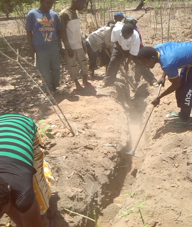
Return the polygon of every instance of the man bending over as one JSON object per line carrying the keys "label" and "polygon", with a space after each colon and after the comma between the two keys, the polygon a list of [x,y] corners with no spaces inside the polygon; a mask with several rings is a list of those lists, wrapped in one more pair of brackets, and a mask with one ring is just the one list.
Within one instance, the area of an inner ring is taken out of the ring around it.
{"label": "man bending over", "polygon": [[[154,47],[144,47],[138,52],[138,57],[143,64],[148,68],[152,68],[158,63],[160,64],[164,74],[158,83],[164,84],[166,75],[171,83],[171,85],[165,91],[153,100],[152,104],[157,105],[160,103],[160,99],[175,91],[176,93],[177,104],[181,109],[180,113],[173,113],[168,116],[173,116],[180,117],[180,121],[176,121],[174,126],[180,127],[185,126],[190,124],[189,120],[191,111],[192,103],[192,66],[191,68],[192,62],[192,43],[186,42],[181,43],[173,42],[169,42],[161,44]],[[178,68],[182,68],[180,75],[179,73]]]}

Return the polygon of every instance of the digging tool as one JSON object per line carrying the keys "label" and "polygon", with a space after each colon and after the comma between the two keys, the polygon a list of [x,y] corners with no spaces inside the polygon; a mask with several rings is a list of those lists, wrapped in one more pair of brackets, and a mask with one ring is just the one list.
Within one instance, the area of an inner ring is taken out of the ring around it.
{"label": "digging tool", "polygon": [[[134,91],[135,93],[136,89],[135,87],[129,79],[128,76],[128,63],[126,60],[125,65],[125,72],[126,70],[125,74],[124,72],[121,68],[120,70],[121,72],[124,76],[127,82],[132,88]],[[116,44],[119,50],[124,58],[127,58],[127,56],[126,56],[118,42],[116,42]]]}
{"label": "digging tool", "polygon": [[[141,132],[139,137],[133,149],[129,152],[127,152],[127,154],[137,157],[141,157],[136,155],[135,156],[135,152],[143,135],[144,132],[150,118],[154,109],[154,106],[153,106],[146,120]],[[161,83],[158,90],[158,95],[156,96],[159,96],[162,85]]]}

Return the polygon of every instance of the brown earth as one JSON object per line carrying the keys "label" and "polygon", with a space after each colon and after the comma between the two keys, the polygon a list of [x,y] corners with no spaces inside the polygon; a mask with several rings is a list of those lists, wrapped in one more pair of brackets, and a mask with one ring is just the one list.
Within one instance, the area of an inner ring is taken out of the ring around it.
{"label": "brown earth", "polygon": [[[85,89],[80,93],[73,91],[73,84],[69,79],[66,71],[62,70],[61,87],[59,93],[55,94],[55,98],[65,113],[77,135],[73,137],[61,123],[49,104],[39,91],[19,68],[0,55],[0,68],[1,114],[10,112],[23,113],[31,117],[37,122],[42,118],[46,119],[45,124],[56,125],[52,128],[55,139],[44,138],[47,146],[46,160],[51,164],[55,180],[53,186],[49,215],[54,218],[56,227],[73,226],[94,226],[94,222],[68,212],[64,208],[93,218],[94,209],[99,216],[98,227],[119,227],[132,226],[137,227],[144,226],[141,217],[142,213],[146,226],[155,227],[161,226],[166,227],[191,227],[192,218],[190,212],[192,208],[190,202],[191,192],[191,156],[192,146],[190,140],[191,133],[189,129],[176,129],[172,127],[170,122],[164,122],[165,116],[168,112],[177,110],[173,93],[162,100],[161,104],[154,110],[145,134],[136,153],[144,158],[129,157],[124,153],[131,149],[131,142],[134,146],[139,134],[142,124],[152,107],[149,102],[157,95],[157,89],[149,86],[142,80],[141,87],[141,98],[134,101],[131,106],[127,104],[124,86],[117,86],[113,88],[99,89]],[[176,11],[171,22],[171,41],[191,41],[190,26],[185,22],[191,20],[191,14],[186,14],[178,22]],[[160,24],[155,36],[152,23],[153,14],[147,13],[139,22],[138,26],[142,34],[144,45],[155,45],[161,42]],[[22,56],[27,57],[26,36],[13,36],[14,21],[7,22],[8,27],[4,22],[0,22],[8,40],[16,48],[20,48]],[[1,38],[0,43],[1,50],[10,56],[15,57],[7,48]],[[41,83],[34,69],[28,67],[29,72],[37,82]],[[161,70],[158,65],[153,71],[158,79],[161,75]],[[96,71],[99,80],[103,77],[104,68]],[[130,12],[134,17],[139,17],[143,12]],[[96,80],[92,83],[97,87],[100,82]],[[0,226],[4,226],[6,219],[2,219]],[[141,213],[139,211],[138,204],[140,205]],[[165,21],[165,28],[168,22]],[[178,30],[182,31],[178,35]],[[151,94],[148,96],[147,91]],[[144,116],[142,121],[143,112]]]}

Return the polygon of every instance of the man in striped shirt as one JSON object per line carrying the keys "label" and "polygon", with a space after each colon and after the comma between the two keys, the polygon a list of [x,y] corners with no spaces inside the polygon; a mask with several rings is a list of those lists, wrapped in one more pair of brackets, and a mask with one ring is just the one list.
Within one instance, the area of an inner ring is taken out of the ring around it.
{"label": "man in striped shirt", "polygon": [[33,120],[25,116],[17,114],[8,114],[6,115],[1,115],[0,118],[0,217],[5,213],[20,227],[44,227],[43,222],[41,218],[40,212],[40,208],[37,200],[35,194],[33,187],[33,180],[34,174],[38,171],[33,167],[34,163],[35,156],[34,141],[36,144],[37,127],[33,121]]}

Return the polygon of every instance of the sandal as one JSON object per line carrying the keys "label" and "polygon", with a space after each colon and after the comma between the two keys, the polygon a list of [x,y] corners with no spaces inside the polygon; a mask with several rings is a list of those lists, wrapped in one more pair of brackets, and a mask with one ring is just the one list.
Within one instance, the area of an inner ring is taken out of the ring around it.
{"label": "sandal", "polygon": [[172,119],[170,118],[178,118],[179,117],[179,113],[177,112],[173,112],[168,114],[167,113],[166,118]]}
{"label": "sandal", "polygon": [[192,125],[192,123],[191,122],[181,121],[183,120],[179,121],[176,121],[172,122],[172,124],[171,125],[176,128],[184,128]]}

